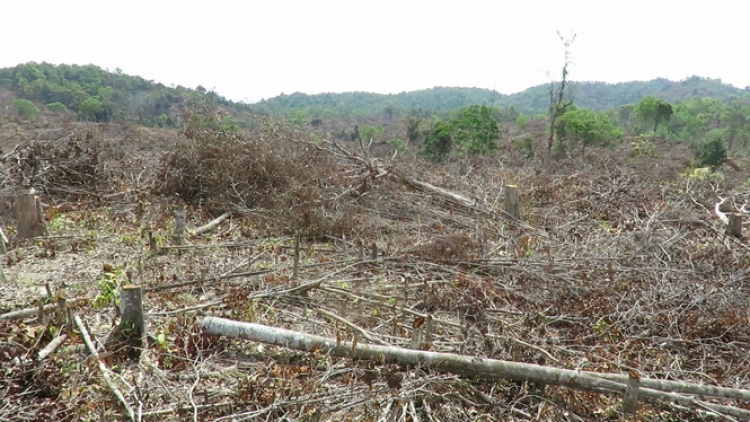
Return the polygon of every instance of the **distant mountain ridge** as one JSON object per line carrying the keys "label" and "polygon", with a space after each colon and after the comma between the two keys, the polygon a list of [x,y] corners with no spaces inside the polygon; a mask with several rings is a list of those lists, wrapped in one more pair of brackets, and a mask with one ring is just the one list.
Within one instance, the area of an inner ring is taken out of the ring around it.
{"label": "distant mountain ridge", "polygon": [[[362,116],[375,116],[433,112],[442,113],[469,105],[492,105],[531,115],[546,113],[549,103],[549,85],[540,85],[512,95],[504,95],[490,89],[470,88],[440,87],[388,95],[362,92],[311,95],[299,93],[278,96],[252,104],[232,102],[214,92],[201,88],[170,87],[135,76],[130,76],[117,69],[110,71],[94,65],[71,65],[28,62],[11,68],[0,69],[0,88],[8,90],[12,97],[29,100],[46,110],[64,110],[68,114],[76,113],[79,119],[103,122],[115,120],[134,121],[144,125],[179,127],[182,112],[206,102],[220,105],[241,123],[252,123],[257,113],[308,119],[347,118]],[[653,95],[671,103],[697,98],[713,97],[726,102],[741,98],[750,104],[750,87],[740,89],[724,83],[720,80],[694,76],[681,81],[659,79],[611,84],[600,82],[572,82],[571,86],[577,106],[599,111],[637,102],[646,95]],[[0,107],[0,113],[6,112],[7,108]],[[517,113],[506,113],[511,117]]]}
{"label": "distant mountain ridge", "polygon": [[[474,104],[493,105],[497,107],[514,107],[518,112],[532,115],[545,113],[549,104],[549,85],[540,85],[512,95],[504,95],[490,89],[443,87],[393,94],[380,94],[361,92],[354,92],[335,94],[330,93],[311,95],[299,93],[274,97],[251,105],[258,111],[274,114],[288,114],[295,111],[303,110],[312,116],[339,115],[343,116],[377,114],[382,113],[390,108],[405,112],[417,109],[431,110],[439,113]],[[750,98],[750,87],[741,89],[724,83],[720,80],[694,76],[680,81],[672,81],[660,78],[649,81],[635,81],[611,84],[602,82],[574,82],[570,84],[577,106],[599,111],[610,109],[625,104],[636,103],[645,96],[652,95],[673,103],[699,97],[710,97],[725,101],[746,97]]]}

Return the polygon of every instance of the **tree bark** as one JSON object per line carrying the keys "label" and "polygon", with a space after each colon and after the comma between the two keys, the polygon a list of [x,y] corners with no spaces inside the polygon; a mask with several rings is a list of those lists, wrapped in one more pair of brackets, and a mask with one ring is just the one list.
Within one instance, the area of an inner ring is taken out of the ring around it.
{"label": "tree bark", "polygon": [[121,320],[109,336],[106,342],[107,348],[110,349],[123,350],[129,358],[135,359],[139,356],[145,344],[146,328],[142,300],[142,287],[137,285],[129,284],[123,286],[120,298],[120,304]]}
{"label": "tree bark", "polygon": [[17,196],[16,200],[17,228],[18,237],[24,239],[45,236],[47,232],[43,214],[41,211],[41,204],[38,197],[33,193],[28,193]]}
{"label": "tree bark", "polygon": [[519,193],[519,189],[517,185],[505,185],[504,190],[504,209],[506,217],[510,218],[513,220],[520,220]]}
{"label": "tree bark", "polygon": [[[215,317],[206,317],[201,324],[207,334],[221,335],[261,342],[303,351],[324,353],[356,360],[370,360],[381,364],[392,363],[403,365],[418,365],[438,371],[447,372],[479,379],[509,379],[561,386],[591,391],[613,391],[624,395],[627,390],[627,376],[594,373],[546,367],[539,365],[473,357],[454,354],[405,349],[395,347],[337,342],[331,339],[253,323],[246,323]],[[733,407],[704,402],[698,402],[693,398],[670,392],[664,392],[645,387],[651,380],[642,379],[638,393],[640,397],[675,401],[685,404],[709,408],[717,412],[745,418],[750,417],[750,411]],[[729,395],[742,397],[746,400],[750,395],[750,391],[692,384],[670,382],[669,386],[672,391],[677,391],[680,385],[688,386],[691,391],[707,396],[719,394],[725,398]],[[606,379],[601,375],[609,375],[608,378],[617,377],[618,381]],[[661,380],[654,380],[656,385],[660,384]]]}

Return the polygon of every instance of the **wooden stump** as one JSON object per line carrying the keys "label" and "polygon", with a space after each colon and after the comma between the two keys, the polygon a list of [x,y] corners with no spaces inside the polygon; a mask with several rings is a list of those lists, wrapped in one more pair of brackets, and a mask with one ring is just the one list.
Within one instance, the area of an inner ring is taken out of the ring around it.
{"label": "wooden stump", "polygon": [[504,210],[506,217],[511,219],[516,220],[520,219],[519,194],[519,189],[517,185],[504,185]]}
{"label": "wooden stump", "polygon": [[630,415],[635,415],[638,409],[638,399],[640,383],[640,379],[631,372],[628,379],[627,384],[627,389],[624,397],[623,406],[623,413]]}
{"label": "wooden stump", "polygon": [[742,214],[738,213],[733,213],[728,215],[728,222],[725,233],[730,236],[740,239],[742,238]]}
{"label": "wooden stump", "polygon": [[18,237],[24,239],[45,236],[47,232],[44,216],[39,198],[32,192],[19,195],[16,199],[17,229]]}
{"label": "wooden stump", "polygon": [[138,285],[128,284],[123,286],[120,298],[120,306],[121,320],[117,327],[113,330],[106,342],[107,349],[122,352],[129,358],[134,359],[139,357],[141,351],[145,345],[146,327],[143,310],[142,297],[142,287]]}
{"label": "wooden stump", "polygon": [[175,211],[175,226],[174,239],[175,243],[179,245],[183,244],[185,240],[186,224],[187,212],[184,206],[180,205]]}

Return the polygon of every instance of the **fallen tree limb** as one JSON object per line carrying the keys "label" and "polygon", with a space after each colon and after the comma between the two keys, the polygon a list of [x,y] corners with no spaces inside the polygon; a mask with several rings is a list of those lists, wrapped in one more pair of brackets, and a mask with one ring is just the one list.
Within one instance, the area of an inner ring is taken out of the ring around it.
{"label": "fallen tree limb", "polygon": [[[438,371],[447,372],[478,379],[508,379],[535,382],[551,385],[557,385],[589,391],[627,393],[627,382],[605,379],[602,374],[547,367],[539,365],[459,355],[455,354],[406,349],[395,347],[363,344],[339,343],[332,339],[259,324],[241,322],[215,317],[206,317],[200,324],[208,334],[226,336],[262,342],[308,352],[320,352],[356,360],[370,360],[381,364],[390,363],[427,367]],[[734,407],[699,401],[693,398],[670,392],[665,392],[646,387],[648,380],[642,379],[639,397],[674,401],[745,419],[750,418],[750,411]],[[700,389],[697,384],[692,387],[701,394],[708,395],[715,387]]]}
{"label": "fallen tree limb", "polygon": [[64,334],[56,337],[45,347],[39,351],[38,356],[38,360],[43,360],[53,353],[65,340],[68,336]]}
{"label": "fallen tree limb", "polygon": [[729,223],[729,219],[724,212],[721,211],[721,206],[725,203],[728,198],[726,196],[725,198],[721,198],[721,201],[715,204],[714,211],[717,216],[725,225]]}
{"label": "fallen tree limb", "polygon": [[[719,397],[740,400],[750,401],[750,391],[740,389],[690,383],[679,381],[675,381],[656,379],[640,378],[640,386],[658,390],[712,397]],[[606,379],[619,382],[626,382],[629,376],[625,374],[600,373],[584,371],[585,373],[597,376]]]}
{"label": "fallen tree limb", "polygon": [[96,359],[101,373],[108,387],[121,403],[124,407],[130,420],[134,421],[138,420],[132,408],[127,401],[122,393],[114,383],[110,374],[110,370],[101,359],[96,348],[91,339],[86,328],[78,315],[74,315],[74,319],[75,323],[79,330],[89,351]]}
{"label": "fallen tree limb", "polygon": [[474,201],[466,197],[428,183],[407,177],[401,176],[397,176],[408,185],[420,191],[437,196],[449,202],[457,204],[472,211],[486,212],[485,210]]}
{"label": "fallen tree limb", "polygon": [[[4,320],[19,319],[39,315],[40,310],[39,306],[34,308],[30,308],[22,309],[10,312],[0,315],[0,320]],[[43,310],[45,311],[53,309],[58,305],[55,304],[48,304],[43,306]]]}
{"label": "fallen tree limb", "polygon": [[222,222],[231,216],[231,212],[226,212],[208,223],[202,226],[189,230],[189,233],[193,236],[197,236],[212,230],[216,228]]}

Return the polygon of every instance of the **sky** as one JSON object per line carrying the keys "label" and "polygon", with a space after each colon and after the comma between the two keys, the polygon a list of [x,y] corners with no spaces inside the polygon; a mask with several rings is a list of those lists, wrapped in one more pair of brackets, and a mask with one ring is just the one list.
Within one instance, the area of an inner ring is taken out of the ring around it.
{"label": "sky", "polygon": [[677,81],[694,75],[716,79],[743,88],[750,85],[750,0],[675,1],[671,0],[460,0],[449,1],[387,0],[217,0],[207,1],[137,0],[119,1],[97,0],[1,0],[0,5],[0,69],[31,61],[58,64],[93,64],[165,84],[193,88],[200,85],[232,100],[252,102],[282,94],[363,91],[388,94],[442,86],[489,88],[508,95],[558,78],[564,61],[564,46],[558,35],[575,38],[569,49],[572,56],[568,79],[579,81],[600,81],[613,83],[661,77]]}

